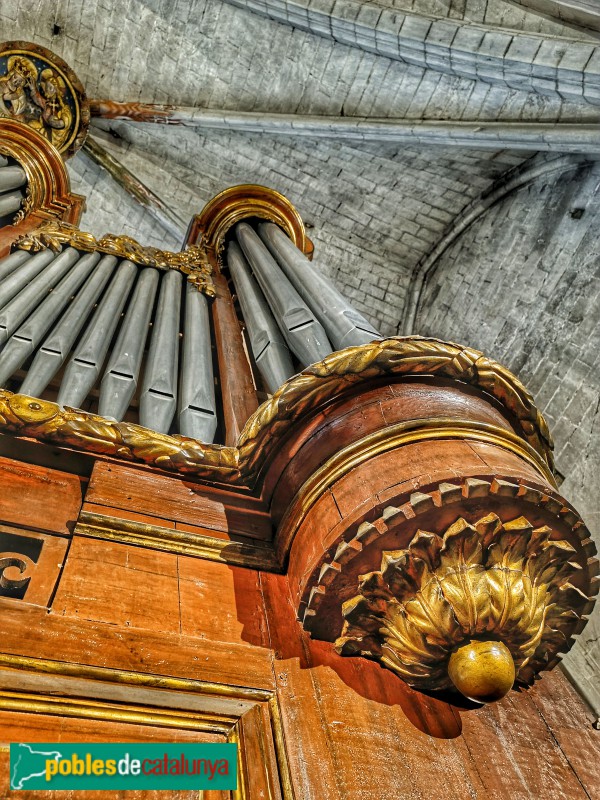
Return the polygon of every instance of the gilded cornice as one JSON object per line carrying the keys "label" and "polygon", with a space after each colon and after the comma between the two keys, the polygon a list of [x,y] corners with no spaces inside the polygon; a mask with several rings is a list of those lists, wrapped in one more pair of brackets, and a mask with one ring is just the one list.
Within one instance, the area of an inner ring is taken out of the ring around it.
{"label": "gilded cornice", "polygon": [[211,275],[212,271],[202,244],[191,245],[187,250],[179,252],[164,251],[150,246],[142,246],[130,236],[107,234],[98,239],[90,233],[79,230],[76,226],[55,220],[45,223],[32,232],[20,237],[15,243],[15,247],[34,252],[49,248],[58,253],[65,244],[84,252],[99,252],[127,259],[141,266],[147,266],[165,270],[173,269],[182,272],[199,290],[210,297],[215,297],[215,290]]}
{"label": "gilded cornice", "polygon": [[552,441],[545,421],[526,389],[510,372],[475,350],[439,340],[416,337],[386,339],[336,352],[290,379],[250,417],[235,447],[206,444],[186,437],[161,434],[128,422],[114,422],[93,414],[69,408],[62,409],[54,403],[0,390],[0,431],[30,437],[55,444],[144,464],[164,470],[192,475],[214,482],[253,487],[258,483],[262,472],[293,426],[346,393],[374,380],[412,375],[428,375],[461,381],[488,393],[497,399],[515,419],[529,448],[542,461],[540,472],[552,469]]}
{"label": "gilded cornice", "polygon": [[186,240],[187,244],[204,243],[211,258],[219,263],[227,233],[238,222],[254,218],[271,221],[283,229],[295,245],[311,259],[314,248],[313,243],[306,235],[305,226],[297,210],[283,195],[273,189],[253,184],[245,184],[228,188],[209,201],[200,214],[193,217],[188,230]]}

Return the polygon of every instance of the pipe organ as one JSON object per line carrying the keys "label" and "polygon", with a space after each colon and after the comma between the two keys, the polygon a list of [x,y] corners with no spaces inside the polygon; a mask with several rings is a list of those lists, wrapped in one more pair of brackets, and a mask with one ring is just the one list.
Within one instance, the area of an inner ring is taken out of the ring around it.
{"label": "pipe organ", "polygon": [[[78,227],[84,199],[72,194],[63,159],[72,156],[87,134],[87,99],[67,66],[43,48],[20,42],[2,45],[11,79],[53,69],[62,100],[48,111],[41,88],[34,95],[40,111],[29,120],[0,116],[0,475],[5,490],[0,501],[0,739],[19,741],[234,742],[238,748],[238,789],[206,793],[210,800],[299,800],[428,797],[591,797],[600,780],[586,708],[556,667],[584,629],[598,592],[598,563],[588,526],[557,488],[550,431],[531,394],[511,372],[472,348],[427,337],[383,337],[311,260],[313,249],[299,213],[287,198],[266,186],[244,185],[225,189],[191,220],[182,252],[163,251],[114,233],[97,238]],[[8,793],[8,754],[0,741],[0,794]]]}

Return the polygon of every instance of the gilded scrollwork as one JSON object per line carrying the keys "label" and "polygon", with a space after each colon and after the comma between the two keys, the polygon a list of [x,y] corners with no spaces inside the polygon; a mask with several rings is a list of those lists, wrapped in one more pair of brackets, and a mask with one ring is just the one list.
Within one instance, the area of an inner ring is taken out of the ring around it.
{"label": "gilded scrollwork", "polygon": [[20,208],[13,219],[13,225],[17,225],[28,216],[34,209],[33,194],[31,190],[31,187],[27,186],[24,200],[23,200]]}
{"label": "gilded scrollwork", "polygon": [[65,244],[84,252],[100,252],[131,260],[137,264],[165,270],[172,269],[182,272],[198,290],[211,297],[215,297],[215,290],[212,278],[212,270],[202,243],[190,246],[187,250],[180,252],[163,251],[157,248],[141,245],[130,236],[107,234],[98,239],[90,233],[83,231],[68,223],[53,220],[45,223],[32,232],[21,237],[15,242],[15,247],[35,252],[48,248],[58,253]]}
{"label": "gilded scrollwork", "polygon": [[[361,576],[357,595],[343,603],[344,628],[334,647],[341,655],[363,655],[379,661],[417,689],[434,690],[452,687],[452,658],[465,647],[472,648],[468,660],[476,660],[478,648],[501,641],[505,652],[499,656],[509,661],[517,680],[527,684],[558,652],[569,648],[569,640],[594,603],[575,585],[582,576],[575,548],[546,525],[536,528],[523,516],[504,522],[493,512],[470,524],[461,517],[440,535],[419,529],[406,549],[382,552],[381,569]],[[504,688],[507,692],[512,683],[510,679]]]}

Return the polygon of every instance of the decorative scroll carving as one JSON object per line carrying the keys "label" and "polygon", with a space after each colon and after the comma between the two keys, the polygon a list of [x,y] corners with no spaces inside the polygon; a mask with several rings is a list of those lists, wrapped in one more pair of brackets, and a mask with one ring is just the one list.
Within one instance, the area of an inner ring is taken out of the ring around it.
{"label": "decorative scroll carving", "polygon": [[[452,685],[449,669],[460,691],[477,700],[497,699],[509,690],[513,681],[505,679],[516,671],[519,680],[526,682],[568,644],[568,640],[594,604],[575,584],[581,568],[575,561],[576,550],[567,540],[559,539],[549,526],[534,528],[524,516],[503,523],[493,512],[471,524],[461,517],[441,535],[419,529],[406,549],[382,552],[381,570],[361,576],[358,595],[343,603],[344,628],[335,645],[341,655],[363,655],[379,660],[412,686],[427,690],[447,688]],[[494,647],[492,657],[504,672],[490,681],[490,654],[483,655],[484,642],[503,642],[504,648]],[[465,662],[477,678],[487,682],[481,693],[472,690],[474,675],[464,673]]]}
{"label": "decorative scroll carving", "polygon": [[89,109],[83,87],[75,74],[62,59],[43,47],[27,42],[14,41],[0,44],[0,116],[23,123],[43,136],[65,157],[72,155],[84,143],[89,123]]}
{"label": "decorative scroll carving", "polygon": [[32,576],[32,572],[35,567],[34,562],[26,555],[15,553],[0,553],[0,594],[11,595],[15,592],[23,593],[27,586]]}
{"label": "decorative scroll carving", "polygon": [[65,244],[85,252],[97,251],[130,260],[137,264],[165,270],[170,269],[178,270],[187,276],[188,280],[207,296],[215,297],[215,290],[212,279],[212,270],[202,244],[190,246],[187,250],[178,253],[142,246],[130,236],[107,234],[97,240],[91,233],[82,231],[70,224],[54,220],[43,224],[34,231],[19,238],[14,245],[18,248],[35,252],[48,248],[58,253]]}
{"label": "decorative scroll carving", "polygon": [[25,192],[25,197],[21,204],[20,208],[15,215],[13,221],[13,226],[17,225],[27,217],[34,209],[33,194],[31,188],[27,185]]}
{"label": "decorative scroll carving", "polygon": [[[221,482],[255,485],[264,465],[276,450],[293,424],[360,383],[380,377],[414,374],[433,375],[461,380],[492,394],[513,414],[522,427],[524,438],[552,469],[551,439],[546,423],[524,386],[507,370],[474,350],[438,340],[414,337],[410,338],[392,338],[337,352],[290,379],[250,417],[235,448],[200,443],[184,437],[161,435],[137,425],[113,422],[81,411],[62,410],[55,404],[4,391],[0,391],[0,429],[81,449],[140,462],[168,470],[197,475]],[[76,247],[90,248],[89,240],[68,240]]]}

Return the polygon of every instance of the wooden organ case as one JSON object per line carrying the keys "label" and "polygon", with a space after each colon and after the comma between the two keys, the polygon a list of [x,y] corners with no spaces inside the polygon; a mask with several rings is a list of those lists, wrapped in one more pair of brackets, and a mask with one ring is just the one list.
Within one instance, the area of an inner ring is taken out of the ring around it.
{"label": "wooden organ case", "polygon": [[[235,792],[205,791],[204,800],[400,800],[406,798],[591,798],[600,790],[597,737],[581,699],[555,666],[584,626],[597,592],[597,562],[587,527],[554,484],[551,435],[525,387],[508,371],[471,348],[422,337],[382,338],[309,262],[313,250],[299,215],[287,199],[265,187],[239,185],[217,195],[192,222],[181,254],[155,250],[122,236],[93,237],[77,228],[83,199],[71,193],[63,158],[47,131],[0,118],[0,256],[0,475],[0,740],[7,741],[237,742],[240,784]],[[1,750],[0,796],[27,797],[8,788],[8,753]],[[15,205],[13,184],[20,179],[24,195]],[[151,798],[155,792],[128,792],[122,796]],[[173,791],[173,799],[199,794]]]}

